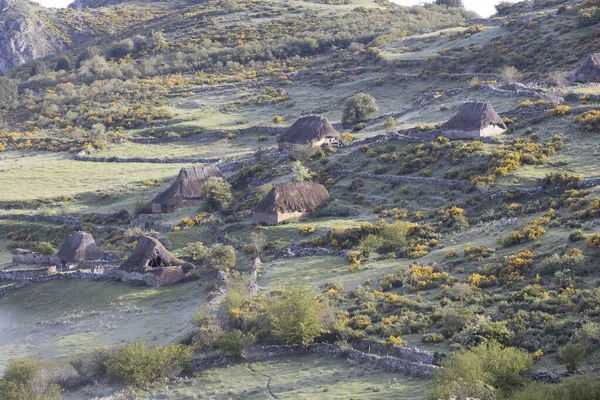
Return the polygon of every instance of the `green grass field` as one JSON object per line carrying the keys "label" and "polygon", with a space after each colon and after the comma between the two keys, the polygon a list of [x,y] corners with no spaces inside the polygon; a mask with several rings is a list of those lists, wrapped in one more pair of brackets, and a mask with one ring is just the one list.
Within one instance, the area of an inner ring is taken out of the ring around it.
{"label": "green grass field", "polygon": [[123,283],[83,281],[53,281],[29,285],[0,299],[0,371],[10,358],[26,356],[55,361],[68,361],[88,354],[94,349],[101,346],[111,347],[134,341],[146,341],[153,344],[166,344],[183,336],[190,329],[189,320],[194,310],[203,303],[205,291],[200,281],[162,288],[138,287]]}
{"label": "green grass field", "polygon": [[175,176],[185,164],[114,163],[98,163],[73,161],[70,154],[12,151],[0,154],[0,174],[4,186],[0,196],[0,201],[17,201],[73,195],[100,190],[109,190],[116,187],[132,185],[149,180],[168,180]]}
{"label": "green grass field", "polygon": [[[199,373],[195,378],[170,385],[166,388],[150,390],[137,395],[139,399],[187,400],[192,399],[264,399],[273,398],[270,393],[280,399],[389,399],[420,400],[431,384],[429,380],[407,376],[403,374],[370,369],[360,365],[352,365],[342,358],[320,355],[302,355],[291,357],[280,357],[261,362],[236,365],[226,368],[217,368]],[[66,395],[66,400],[72,400],[100,395],[106,396],[111,394],[117,389],[101,386],[93,387]],[[271,380],[267,388],[268,376]]]}

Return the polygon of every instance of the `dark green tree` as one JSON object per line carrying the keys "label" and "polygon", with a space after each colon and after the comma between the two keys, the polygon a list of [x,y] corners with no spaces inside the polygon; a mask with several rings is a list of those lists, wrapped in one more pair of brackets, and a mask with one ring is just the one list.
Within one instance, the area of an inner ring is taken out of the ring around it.
{"label": "dark green tree", "polygon": [[371,114],[380,110],[374,97],[365,93],[358,93],[346,101],[343,112],[342,123],[346,126],[350,126],[353,124],[366,120],[370,114]]}
{"label": "dark green tree", "polygon": [[454,7],[464,7],[463,2],[462,0],[436,0],[436,4],[441,6]]}

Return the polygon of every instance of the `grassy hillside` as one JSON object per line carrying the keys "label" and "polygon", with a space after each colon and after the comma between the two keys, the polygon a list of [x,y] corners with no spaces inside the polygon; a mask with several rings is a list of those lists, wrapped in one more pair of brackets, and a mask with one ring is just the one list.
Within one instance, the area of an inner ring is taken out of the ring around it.
{"label": "grassy hillside", "polygon": [[[201,242],[211,247],[218,240],[234,247],[236,260],[224,301],[214,310],[216,320],[191,315],[217,293],[216,271],[208,256],[196,260],[201,270],[190,282],[170,287],[148,288],[121,283],[72,280],[35,283],[1,297],[0,339],[0,371],[7,367],[9,358],[28,356],[58,363],[73,376],[68,360],[88,358],[98,346],[115,347],[141,341],[162,346],[182,340],[194,346],[195,356],[224,353],[211,333],[239,335],[256,346],[286,342],[276,332],[270,307],[297,284],[312,292],[306,303],[318,302],[324,324],[312,340],[347,346],[366,340],[395,347],[411,345],[436,354],[436,363],[493,340],[522,352],[537,372],[566,369],[565,351],[583,347],[578,369],[598,364],[599,327],[598,250],[600,241],[598,171],[600,91],[597,84],[574,83],[567,78],[598,46],[598,2],[549,0],[501,6],[495,18],[479,19],[464,10],[433,5],[407,8],[383,1],[257,1],[119,2],[107,6],[40,12],[47,17],[48,29],[68,44],[65,51],[12,70],[0,90],[0,268],[13,269],[10,251],[15,248],[37,249],[40,242],[58,246],[74,229],[90,231],[103,249],[128,256],[141,235],[159,236],[177,256],[189,256],[188,245]],[[283,357],[206,371],[169,382],[169,387],[138,388],[137,398],[264,398],[270,391],[278,398],[395,398],[421,398],[438,382],[351,364],[345,358],[313,355]],[[217,210],[208,205],[183,207],[169,214],[147,215],[143,228],[130,226],[133,218],[149,212],[149,202],[169,185],[180,169],[210,158],[218,159],[231,186],[232,202]],[[298,178],[299,172],[328,188],[333,203],[323,210],[274,226],[256,226],[248,213],[272,185]],[[487,141],[451,141],[432,134],[467,101],[489,101],[507,124],[507,132]],[[277,136],[300,116],[311,113],[326,116],[345,137],[345,146],[278,152]],[[373,95],[379,109],[353,123],[342,125],[345,103],[357,93]],[[70,387],[64,398],[106,397],[126,385],[111,380],[87,388]],[[265,237],[256,294],[246,289],[257,237]],[[77,225],[53,223],[48,217],[81,217]],[[76,154],[108,159],[104,162],[77,160]],[[502,391],[501,382],[484,381]],[[505,390],[497,398],[512,398]],[[0,289],[14,282],[0,281]],[[138,162],[117,162],[136,157]]]}

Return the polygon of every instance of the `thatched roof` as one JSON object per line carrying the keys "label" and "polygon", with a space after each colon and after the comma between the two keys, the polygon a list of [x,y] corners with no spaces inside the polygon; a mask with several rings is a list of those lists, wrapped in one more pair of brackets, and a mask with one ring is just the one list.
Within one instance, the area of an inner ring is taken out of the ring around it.
{"label": "thatched roof", "polygon": [[278,141],[281,143],[300,144],[304,145],[319,141],[328,138],[340,140],[340,135],[331,124],[327,118],[319,115],[308,115],[300,118],[282,134],[280,136]]}
{"label": "thatched roof", "polygon": [[302,182],[292,182],[280,184],[274,188],[255,206],[254,211],[270,213],[275,212],[308,212],[324,206],[328,204],[330,199],[328,191],[323,185],[317,183],[304,181]]}
{"label": "thatched roof", "polygon": [[223,177],[218,168],[214,166],[207,166],[205,167],[194,167],[181,169],[178,176],[169,188],[154,198],[153,203],[166,204],[172,206],[179,205],[183,200],[196,199],[200,199],[200,190],[203,184],[211,177]]}
{"label": "thatched roof", "polygon": [[122,263],[119,269],[128,272],[138,272],[142,273],[147,272],[151,272],[155,269],[163,267],[182,265],[184,262],[173,255],[155,238],[144,236],[139,239],[132,255]]}
{"label": "thatched roof", "polygon": [[63,262],[72,263],[80,263],[85,261],[98,260],[104,258],[104,254],[97,245],[92,235],[86,232],[78,232],[69,236],[64,242],[60,248],[56,256]]}
{"label": "thatched roof", "polygon": [[600,53],[598,53],[589,55],[583,65],[575,72],[574,76],[576,81],[585,82],[600,82]]}
{"label": "thatched roof", "polygon": [[496,112],[490,103],[486,102],[464,102],[461,106],[457,114],[441,126],[442,131],[447,130],[457,130],[468,131],[479,130],[487,127],[493,125],[506,129],[506,126],[499,115]]}

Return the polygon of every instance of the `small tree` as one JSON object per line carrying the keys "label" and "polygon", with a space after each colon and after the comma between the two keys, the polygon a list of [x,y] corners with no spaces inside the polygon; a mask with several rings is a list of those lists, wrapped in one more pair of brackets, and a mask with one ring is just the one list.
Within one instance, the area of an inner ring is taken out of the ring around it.
{"label": "small tree", "polygon": [[464,7],[462,0],[436,0],[436,4],[441,6],[454,7]]}
{"label": "small tree", "polygon": [[342,123],[346,126],[350,126],[356,123],[366,120],[370,114],[371,114],[380,110],[374,97],[365,93],[358,93],[346,101],[343,112]]}
{"label": "small tree", "polygon": [[40,254],[45,255],[51,255],[56,254],[57,250],[51,243],[45,242],[41,242],[37,244],[36,249]]}
{"label": "small tree", "polygon": [[406,243],[406,237],[409,231],[409,227],[407,223],[399,221],[392,224],[386,224],[381,230],[380,235],[384,242],[385,246],[388,246],[392,248],[396,248],[401,246]]}
{"label": "small tree", "polygon": [[479,394],[479,389],[474,393],[459,393],[455,382],[463,382],[462,388],[471,390],[480,385],[480,382],[506,395],[524,385],[527,380],[526,376],[533,370],[533,359],[527,352],[515,348],[503,347],[495,342],[481,344],[468,350],[463,350],[453,354],[446,361],[442,363],[443,369],[436,372],[434,387],[428,398],[433,399],[446,399],[456,396],[460,398],[475,397]]}
{"label": "small tree", "polygon": [[210,251],[208,247],[201,242],[192,243],[188,244],[186,248],[184,249],[184,253],[189,256],[190,260],[196,262],[205,260],[208,256]]}
{"label": "small tree", "polygon": [[306,181],[311,179],[314,174],[306,167],[303,165],[301,161],[295,161],[290,164],[292,165],[291,166],[292,172],[294,176],[294,180],[299,181]]}
{"label": "small tree", "polygon": [[218,177],[212,177],[207,180],[201,188],[200,193],[201,197],[206,200],[208,206],[214,209],[223,209],[229,207],[233,198],[231,192],[231,185],[225,179]]}
{"label": "small tree", "polygon": [[384,244],[382,239],[376,235],[372,234],[369,234],[360,241],[357,248],[361,251],[364,257],[369,258],[372,252],[376,250]]}
{"label": "small tree", "polygon": [[230,245],[226,245],[219,243],[211,247],[208,257],[210,263],[214,268],[218,269],[227,270],[231,270],[235,268],[236,262],[236,252],[234,247]]}
{"label": "small tree", "polygon": [[565,364],[567,371],[572,372],[578,372],[579,363],[586,357],[586,351],[584,345],[570,343],[565,346],[561,348],[559,354],[560,358]]}
{"label": "small tree", "polygon": [[222,354],[229,355],[233,356],[237,358],[243,358],[243,352],[247,342],[247,340],[243,333],[239,330],[234,330],[232,331],[223,331],[216,340],[216,344],[218,349]]}
{"label": "small tree", "polygon": [[134,42],[131,38],[127,38],[112,46],[109,53],[111,58],[123,58],[130,54],[134,50],[135,46]]}
{"label": "small tree", "polygon": [[513,66],[508,66],[510,67],[506,67],[501,70],[501,77],[504,82],[510,83],[514,83],[519,82],[523,79],[523,75],[518,69]]}
{"label": "small tree", "polygon": [[163,380],[167,378],[176,376],[191,360],[191,348],[181,345],[170,344],[164,347],[150,347],[144,342],[135,342],[131,344],[120,348],[114,354],[110,356],[107,362],[107,373],[110,381],[134,386],[143,387],[147,386],[151,383]]}
{"label": "small tree", "polygon": [[97,124],[92,125],[91,130],[90,128],[89,135],[90,139],[95,140],[100,140],[104,138],[106,132],[106,128],[104,124],[100,123],[95,123]]}
{"label": "small tree", "polygon": [[68,57],[66,56],[61,56],[57,61],[55,68],[55,72],[62,71],[66,71],[70,70],[70,67],[71,63]]}
{"label": "small tree", "polygon": [[384,123],[384,127],[387,134],[390,134],[394,129],[397,125],[397,121],[392,117],[390,117],[386,119]]}
{"label": "small tree", "polygon": [[26,399],[47,400],[58,400],[62,398],[61,394],[62,390],[58,385],[51,383],[48,368],[41,363],[32,359],[16,359],[9,362],[4,373],[0,379],[0,398],[4,400],[22,400]]}
{"label": "small tree", "polygon": [[40,61],[35,61],[37,62],[34,62],[30,70],[30,76],[45,75],[49,72],[47,66],[44,62]]}
{"label": "small tree", "polygon": [[255,256],[260,258],[262,255],[265,246],[267,241],[266,235],[265,234],[261,232],[257,233],[258,232],[253,232],[251,235],[251,244],[254,251]]}
{"label": "small tree", "polygon": [[314,295],[313,291],[301,286],[285,287],[280,295],[272,296],[269,300],[266,313],[273,336],[283,341],[287,344],[307,344],[312,342],[321,332],[323,328],[323,307]]}
{"label": "small tree", "polygon": [[16,83],[13,79],[6,77],[0,76],[0,106],[10,106],[14,104],[18,99],[18,87]]}

